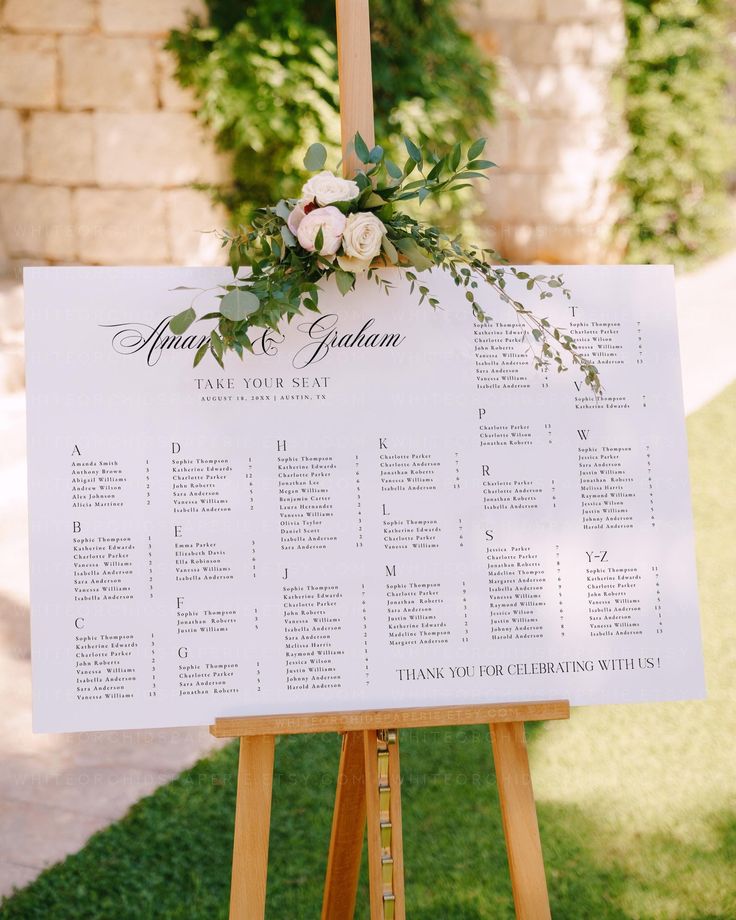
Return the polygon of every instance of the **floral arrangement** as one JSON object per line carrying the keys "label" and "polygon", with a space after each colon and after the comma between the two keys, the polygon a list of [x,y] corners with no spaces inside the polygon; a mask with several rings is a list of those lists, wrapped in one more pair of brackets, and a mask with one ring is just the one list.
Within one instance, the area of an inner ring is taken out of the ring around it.
{"label": "floral arrangement", "polygon": [[[479,321],[487,319],[475,296],[480,284],[489,284],[514,310],[527,335],[535,368],[553,366],[566,371],[568,363],[578,367],[595,393],[602,389],[596,367],[578,352],[571,336],[536,314],[512,296],[507,286],[509,275],[517,279],[542,302],[553,296],[552,289],[560,289],[567,300],[572,298],[560,275],[530,274],[507,265],[495,250],[466,248],[459,238],[451,238],[439,229],[422,223],[402,210],[400,203],[416,199],[420,204],[429,197],[466,186],[474,179],[483,178],[496,164],[481,158],[486,140],[478,139],[464,154],[459,143],[444,157],[426,153],[406,137],[407,159],[403,167],[389,159],[380,145],[369,149],[359,133],[352,144],[362,167],[351,180],[325,170],[326,150],[321,144],[312,144],[304,159],[305,168],[314,174],[304,184],[300,198],[284,200],[255,212],[251,227],[222,235],[222,245],[228,246],[233,280],[222,286],[219,309],[199,318],[218,322],[195,354],[195,367],[209,351],[222,367],[224,354],[231,349],[242,358],[245,351],[253,351],[250,330],[273,328],[306,310],[319,312],[320,282],[333,276],[343,296],[354,289],[357,275],[365,275],[387,292],[394,286],[382,269],[393,267],[405,276],[421,301],[435,308],[439,302],[419,276],[435,267],[449,272]],[[183,334],[197,318],[194,304],[171,319],[170,328],[175,335]],[[245,277],[238,276],[242,267],[249,271]]]}

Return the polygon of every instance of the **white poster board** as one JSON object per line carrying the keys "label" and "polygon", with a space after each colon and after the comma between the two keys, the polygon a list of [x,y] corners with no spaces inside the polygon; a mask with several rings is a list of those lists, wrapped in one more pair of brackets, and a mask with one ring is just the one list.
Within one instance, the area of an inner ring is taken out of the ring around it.
{"label": "white poster board", "polygon": [[562,268],[576,310],[559,295],[544,304],[546,314],[570,331],[582,351],[598,365],[606,392],[596,400],[576,371],[544,374],[533,369],[514,313],[489,290],[480,299],[493,319],[480,326],[447,276],[434,274],[430,284],[444,308],[419,307],[402,282],[388,299],[368,279],[348,298],[327,291],[317,313],[299,317],[283,333],[256,342],[257,356],[227,356],[224,372],[208,357],[195,369],[191,364],[205,321],[177,339],[167,330],[167,319],[187,306],[193,294],[176,286],[201,286],[200,313],[216,304],[211,287],[228,276],[225,269],[45,268],[26,270],[27,355],[34,728],[40,732],[206,724],[221,716],[567,698],[574,704],[680,699],[704,694],[672,271],[664,267]]}

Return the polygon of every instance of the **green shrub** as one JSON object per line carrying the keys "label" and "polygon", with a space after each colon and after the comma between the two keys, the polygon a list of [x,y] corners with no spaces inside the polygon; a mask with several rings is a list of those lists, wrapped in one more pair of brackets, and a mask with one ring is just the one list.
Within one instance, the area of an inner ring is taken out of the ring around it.
{"label": "green shrub", "polygon": [[628,260],[636,262],[695,262],[722,246],[728,224],[728,210],[725,189],[727,172],[736,162],[733,130],[727,123],[733,111],[733,100],[727,91],[728,75],[726,51],[729,0],[625,0],[628,47],[624,69],[626,115],[632,147],[620,175],[630,207],[621,224],[628,239]]}
{"label": "green shrub", "polygon": [[[246,219],[254,207],[298,194],[303,177],[302,156],[308,145],[319,140],[327,146],[333,163],[339,159],[339,124],[334,1],[309,0],[208,0],[209,22],[192,19],[187,30],[172,32],[167,45],[178,61],[177,77],[183,85],[192,87],[200,104],[199,117],[212,128],[219,147],[234,154],[232,186],[218,193],[237,221]],[[373,0],[371,7],[373,70],[376,136],[389,150],[398,149],[402,133],[437,147],[472,141],[494,114],[490,94],[496,80],[493,66],[481,56],[454,18],[452,0]]]}

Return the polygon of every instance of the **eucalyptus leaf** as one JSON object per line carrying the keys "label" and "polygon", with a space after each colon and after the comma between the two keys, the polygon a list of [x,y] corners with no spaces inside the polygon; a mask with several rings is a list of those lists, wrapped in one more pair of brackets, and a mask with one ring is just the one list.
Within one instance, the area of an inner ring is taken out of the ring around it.
{"label": "eucalyptus leaf", "polygon": [[259,299],[253,292],[239,288],[234,288],[223,297],[220,307],[220,312],[228,319],[234,322],[238,322],[257,311],[260,305]]}
{"label": "eucalyptus leaf", "polygon": [[362,163],[366,163],[370,162],[370,152],[366,143],[359,132],[355,134],[354,145],[355,153]]}
{"label": "eucalyptus leaf", "polygon": [[384,154],[384,150],[380,145],[376,145],[369,151],[368,161],[372,163],[376,164],[380,163],[383,158]]}
{"label": "eucalyptus leaf", "polygon": [[169,327],[172,333],[176,335],[182,335],[196,319],[196,314],[194,309],[190,307],[171,318],[169,323]]}
{"label": "eucalyptus leaf", "polygon": [[291,209],[288,204],[284,199],[281,199],[276,205],[274,209],[275,213],[285,221],[290,217]]}
{"label": "eucalyptus leaf", "polygon": [[286,225],[282,226],[280,231],[282,238],[284,242],[287,247],[292,248],[297,245],[297,241],[295,237],[289,228]]}
{"label": "eucalyptus leaf", "polygon": [[323,169],[326,161],[327,153],[326,149],[321,143],[313,143],[308,149],[304,157],[304,165],[307,170],[311,172],[316,172]]}
{"label": "eucalyptus leaf", "polygon": [[389,159],[385,159],[384,163],[387,171],[390,177],[394,179],[401,179],[403,176],[403,172],[399,166]]}

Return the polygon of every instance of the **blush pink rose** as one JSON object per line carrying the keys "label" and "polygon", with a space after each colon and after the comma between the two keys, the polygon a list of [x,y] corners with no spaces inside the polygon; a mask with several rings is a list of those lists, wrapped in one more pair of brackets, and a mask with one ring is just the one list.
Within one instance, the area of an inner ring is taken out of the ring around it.
{"label": "blush pink rose", "polygon": [[315,241],[321,228],[323,238],[320,255],[335,255],[342,241],[342,236],[346,223],[346,217],[333,205],[312,210],[301,218],[297,230],[297,238],[301,246],[306,250],[312,252],[316,250]]}

